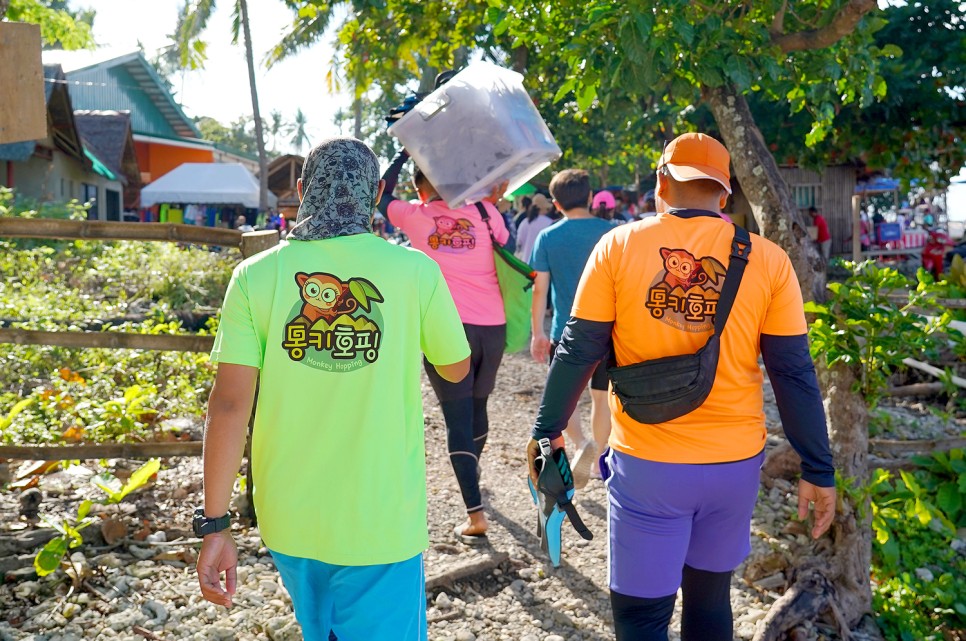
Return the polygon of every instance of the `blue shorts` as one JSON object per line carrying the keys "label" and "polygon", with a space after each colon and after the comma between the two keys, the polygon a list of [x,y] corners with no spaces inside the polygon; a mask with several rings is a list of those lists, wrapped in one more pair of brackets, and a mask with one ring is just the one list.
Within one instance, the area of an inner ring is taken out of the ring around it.
{"label": "blue shorts", "polygon": [[328,641],[332,638],[341,641],[427,641],[427,630],[425,582],[422,554],[398,563],[366,566],[343,566],[328,564],[317,560],[288,556],[271,550],[274,562],[292,599],[296,617],[301,626],[305,641]]}
{"label": "blue shorts", "polygon": [[649,461],[608,449],[601,458],[601,472],[608,490],[609,538],[609,583],[611,590],[623,595],[646,598],[658,598],[674,594],[680,586],[684,565],[710,572],[731,572],[746,558],[750,551],[750,524],[758,494],[760,473],[764,452],[747,460],[717,464],[675,464]]}

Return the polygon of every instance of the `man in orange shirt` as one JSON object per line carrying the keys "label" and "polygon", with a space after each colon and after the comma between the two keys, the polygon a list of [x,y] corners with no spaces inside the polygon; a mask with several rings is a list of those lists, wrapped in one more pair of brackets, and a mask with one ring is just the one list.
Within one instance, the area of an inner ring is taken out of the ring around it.
{"label": "man in orange shirt", "polygon": [[[833,521],[835,502],[834,476],[822,402],[808,348],[801,292],[788,256],[773,242],[753,235],[744,273],[720,340],[720,353],[710,394],[695,410],[663,423],[643,424],[628,416],[616,395],[611,394],[612,433],[600,467],[609,495],[610,584],[617,640],[665,641],[678,587],[683,590],[682,640],[729,641],[734,637],[729,591],[732,572],[750,552],[750,522],[756,500],[766,435],[759,353],[768,371],[787,438],[802,458],[802,478],[799,484],[799,516],[804,519],[814,503],[813,538],[822,535]],[[584,269],[572,312],[550,370],[544,397],[527,451],[532,479],[538,439],[547,438],[562,448],[561,432],[597,362],[613,349],[618,366],[697,352],[709,340],[736,232],[719,214],[731,191],[728,152],[719,142],[703,134],[684,134],[670,143],[659,161],[656,192],[657,216],[615,229],[601,239]]]}

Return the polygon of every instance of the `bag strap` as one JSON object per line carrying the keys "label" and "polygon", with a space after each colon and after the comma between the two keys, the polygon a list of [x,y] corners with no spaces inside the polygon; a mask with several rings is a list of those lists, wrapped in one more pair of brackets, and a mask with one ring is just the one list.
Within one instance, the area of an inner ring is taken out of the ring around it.
{"label": "bag strap", "polygon": [[490,222],[490,217],[485,207],[482,202],[478,201],[475,203],[475,205],[480,214],[483,221],[486,225],[491,239],[491,241],[494,247],[498,244],[495,239]]}
{"label": "bag strap", "polygon": [[720,335],[723,331],[733,306],[752,247],[749,234],[743,227],[734,224],[735,231],[732,243],[729,264],[716,309],[714,324],[714,334]]}

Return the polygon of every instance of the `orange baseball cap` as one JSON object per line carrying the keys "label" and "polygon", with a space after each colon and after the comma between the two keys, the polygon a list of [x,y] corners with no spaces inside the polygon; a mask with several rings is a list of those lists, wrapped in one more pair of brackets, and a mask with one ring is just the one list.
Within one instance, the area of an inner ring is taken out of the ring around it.
{"label": "orange baseball cap", "polygon": [[672,177],[679,182],[684,182],[701,179],[708,179],[716,181],[731,195],[732,191],[730,184],[730,154],[721,142],[705,134],[697,133],[687,133],[676,138],[667,145],[658,163],[658,169],[666,166]]}

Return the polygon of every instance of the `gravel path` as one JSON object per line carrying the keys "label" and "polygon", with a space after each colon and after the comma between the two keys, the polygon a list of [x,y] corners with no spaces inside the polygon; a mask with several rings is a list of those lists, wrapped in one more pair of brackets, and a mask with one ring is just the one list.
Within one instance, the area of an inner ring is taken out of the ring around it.
{"label": "gravel path", "polygon": [[[18,492],[0,492],[0,566],[8,579],[0,589],[0,640],[63,641],[94,639],[298,640],[302,636],[291,612],[291,603],[256,532],[235,526],[240,549],[239,588],[232,611],[202,601],[193,568],[199,543],[189,536],[189,518],[194,506],[200,502],[201,460],[172,458],[161,471],[155,484],[104,515],[128,526],[129,537],[114,546],[106,545],[94,526],[85,531],[88,542],[73,554],[80,580],[75,590],[63,569],[39,581],[29,568],[32,550],[14,544],[15,539],[38,533],[35,526],[18,520]],[[489,548],[469,547],[455,541],[451,530],[463,517],[462,505],[446,453],[443,420],[429,387],[425,383],[431,547],[425,555],[428,576],[500,553],[508,555],[497,568],[477,576],[432,589],[427,596],[431,640],[591,641],[613,638],[606,578],[606,497],[602,483],[593,480],[578,497],[577,506],[596,538],[586,543],[565,525],[564,563],[556,571],[542,555],[533,530],[535,515],[526,486],[521,453],[540,398],[546,370],[523,353],[506,357],[490,406],[491,433],[483,461],[482,483],[491,525]],[[809,548],[804,525],[789,519],[796,507],[792,483],[779,480],[764,486],[752,530],[753,554],[736,573],[731,592],[738,639],[751,639],[756,625],[783,588],[789,560]],[[90,493],[90,469],[77,467],[41,477],[42,515],[68,514]],[[772,446],[781,441],[773,398],[766,382],[766,409]],[[920,425],[934,417],[913,408],[895,410],[902,420],[915,415]],[[829,638],[821,628],[815,627],[811,639]],[[932,433],[950,431],[939,423],[929,428]],[[587,426],[589,402],[581,404]],[[131,469],[136,462],[110,462]]]}

